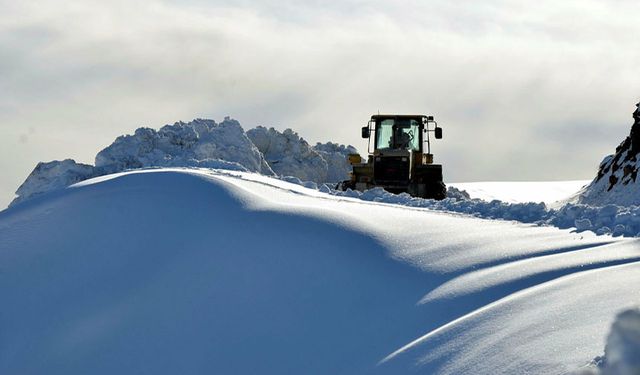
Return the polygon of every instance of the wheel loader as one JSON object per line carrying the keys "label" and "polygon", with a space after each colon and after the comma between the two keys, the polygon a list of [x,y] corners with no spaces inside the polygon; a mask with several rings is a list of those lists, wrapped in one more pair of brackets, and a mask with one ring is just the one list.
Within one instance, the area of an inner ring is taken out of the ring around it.
{"label": "wheel loader", "polygon": [[431,132],[435,139],[442,139],[442,130],[432,116],[414,115],[377,114],[372,116],[367,125],[362,128],[362,137],[368,139],[368,158],[366,162],[357,154],[352,154],[348,156],[352,169],[351,178],[339,184],[338,188],[342,190],[350,189],[362,191],[375,187],[381,187],[392,193],[406,192],[412,196],[440,200],[446,198],[446,187],[443,182],[442,165],[433,163],[433,155],[431,151]]}

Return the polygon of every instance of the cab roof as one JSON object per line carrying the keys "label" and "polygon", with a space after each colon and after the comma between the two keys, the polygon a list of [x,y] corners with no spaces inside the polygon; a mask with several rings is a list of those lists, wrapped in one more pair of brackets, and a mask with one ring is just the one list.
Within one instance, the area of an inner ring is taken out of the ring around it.
{"label": "cab roof", "polygon": [[390,114],[377,114],[371,116],[371,120],[386,119],[396,118],[403,119],[414,119],[426,117],[428,116],[424,115],[410,115]]}

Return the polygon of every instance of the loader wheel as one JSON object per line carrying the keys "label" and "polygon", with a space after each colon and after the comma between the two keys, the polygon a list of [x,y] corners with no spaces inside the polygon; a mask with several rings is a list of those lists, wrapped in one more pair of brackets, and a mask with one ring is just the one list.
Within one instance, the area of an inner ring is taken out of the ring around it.
{"label": "loader wheel", "polygon": [[446,198],[446,185],[441,181],[432,182],[427,184],[426,194],[425,198],[429,199],[442,200]]}
{"label": "loader wheel", "polygon": [[347,180],[340,182],[336,185],[335,189],[341,191],[347,191],[345,190],[350,189],[354,190],[355,188],[355,184],[350,180]]}

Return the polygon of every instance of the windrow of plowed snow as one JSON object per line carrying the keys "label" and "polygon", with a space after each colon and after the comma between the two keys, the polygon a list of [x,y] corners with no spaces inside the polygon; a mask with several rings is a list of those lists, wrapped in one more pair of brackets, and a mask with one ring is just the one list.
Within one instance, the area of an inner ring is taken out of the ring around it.
{"label": "windrow of plowed snow", "polygon": [[614,315],[634,302],[640,291],[640,243],[636,240],[605,237],[510,222],[490,220],[336,196],[253,173],[165,169],[122,173],[91,180],[0,212],[0,297],[2,301],[0,348],[0,373],[64,374],[73,373],[112,374],[226,373],[385,374],[466,374],[560,373],[577,368],[602,353],[604,340]]}

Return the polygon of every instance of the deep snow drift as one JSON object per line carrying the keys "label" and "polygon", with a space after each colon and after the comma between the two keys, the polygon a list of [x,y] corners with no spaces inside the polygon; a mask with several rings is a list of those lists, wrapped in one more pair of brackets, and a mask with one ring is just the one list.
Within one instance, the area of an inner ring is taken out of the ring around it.
{"label": "deep snow drift", "polygon": [[601,354],[615,314],[637,302],[640,291],[640,243],[634,239],[616,239],[509,222],[485,220],[327,194],[265,176],[245,172],[156,169],[98,177],[0,211],[0,325],[0,374],[136,373],[141,374],[212,373],[257,374],[303,373],[308,374],[556,374],[574,370]]}

